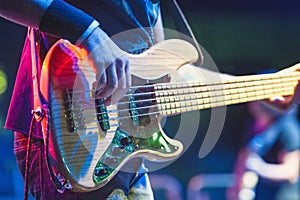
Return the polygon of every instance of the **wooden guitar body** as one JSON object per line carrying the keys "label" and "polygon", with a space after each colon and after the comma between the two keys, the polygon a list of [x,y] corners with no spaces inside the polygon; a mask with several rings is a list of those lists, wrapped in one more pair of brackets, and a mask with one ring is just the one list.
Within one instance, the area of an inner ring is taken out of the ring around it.
{"label": "wooden guitar body", "polygon": [[116,105],[105,106],[102,99],[96,99],[94,86],[96,79],[96,75],[92,68],[83,57],[79,49],[66,41],[60,39],[49,51],[44,61],[42,70],[41,87],[42,94],[48,105],[49,119],[43,123],[44,136],[47,146],[47,159],[50,172],[54,181],[60,189],[68,188],[78,192],[92,191],[101,187],[111,180],[124,165],[135,157],[141,157],[155,161],[166,161],[176,158],[181,152],[183,147],[181,143],[168,137],[162,130],[160,123],[161,116],[157,104],[154,83],[161,83],[173,81],[178,68],[184,64],[196,61],[198,55],[193,46],[186,42],[179,40],[170,40],[159,44],[139,55],[129,55],[132,77],[132,86],[126,95]]}

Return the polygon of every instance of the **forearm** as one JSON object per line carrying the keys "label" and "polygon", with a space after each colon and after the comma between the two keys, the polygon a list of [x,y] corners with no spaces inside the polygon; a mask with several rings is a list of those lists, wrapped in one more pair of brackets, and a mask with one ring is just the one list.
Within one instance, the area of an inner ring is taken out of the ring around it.
{"label": "forearm", "polygon": [[298,179],[299,175],[299,167],[300,163],[299,156],[299,151],[293,151],[295,152],[290,152],[285,155],[282,163],[280,164],[272,164],[264,162],[257,162],[256,166],[254,167],[254,171],[261,177],[275,181],[288,181],[292,182]]}
{"label": "forearm", "polygon": [[275,181],[291,181],[291,182],[295,180],[295,176],[296,178],[298,175],[297,171],[295,169],[287,167],[288,166],[277,164],[267,164],[267,163],[262,166],[261,165],[261,169],[256,171],[257,174],[258,172],[258,175],[266,179],[269,179]]}
{"label": "forearm", "polygon": [[53,0],[1,0],[0,3],[0,16],[1,16],[9,20],[24,26],[28,26],[36,28],[39,28],[39,25],[42,17]]}
{"label": "forearm", "polygon": [[73,43],[77,43],[76,42],[84,33],[93,22],[95,22],[95,19],[86,13],[61,0],[2,0],[0,3],[0,15],[5,18],[9,20],[25,26],[36,28],[51,35],[70,40]]}

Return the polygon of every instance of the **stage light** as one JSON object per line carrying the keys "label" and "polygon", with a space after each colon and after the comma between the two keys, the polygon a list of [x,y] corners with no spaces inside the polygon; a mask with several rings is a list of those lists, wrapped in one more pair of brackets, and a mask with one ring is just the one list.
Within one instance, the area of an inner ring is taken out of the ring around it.
{"label": "stage light", "polygon": [[0,95],[4,93],[7,89],[7,77],[5,73],[1,70],[0,71]]}

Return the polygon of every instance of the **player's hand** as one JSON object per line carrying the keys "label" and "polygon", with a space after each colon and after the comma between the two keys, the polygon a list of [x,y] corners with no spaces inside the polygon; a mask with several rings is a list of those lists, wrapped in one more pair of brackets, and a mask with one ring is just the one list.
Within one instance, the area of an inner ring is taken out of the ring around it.
{"label": "player's hand", "polygon": [[[266,104],[282,112],[288,111],[289,110],[299,104],[300,100],[300,75],[299,77],[298,83],[296,86],[294,90],[294,94],[289,96],[281,97],[283,96],[278,97],[274,97],[268,100],[269,101],[264,101]],[[298,71],[299,73],[300,71],[300,63],[285,69],[278,72],[276,73],[285,74],[286,74]]]}
{"label": "player's hand", "polygon": [[105,105],[114,104],[122,98],[129,88],[131,84],[131,79],[129,62],[127,56],[126,52],[122,51],[99,27],[79,46],[85,50],[86,56],[90,62],[96,73],[97,82],[95,82],[96,96],[98,98],[105,98]]}

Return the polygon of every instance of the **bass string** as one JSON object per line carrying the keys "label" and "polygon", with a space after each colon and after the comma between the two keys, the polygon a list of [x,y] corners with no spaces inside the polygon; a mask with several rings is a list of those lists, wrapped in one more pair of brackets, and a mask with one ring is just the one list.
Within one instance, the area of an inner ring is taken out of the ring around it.
{"label": "bass string", "polygon": [[[228,101],[229,103],[233,100],[226,100],[222,97],[224,96],[210,96],[212,97],[199,98],[199,99],[182,101],[182,106],[179,108],[174,108],[168,109],[169,105],[174,103],[175,102],[170,102],[160,103],[160,109],[161,110],[152,112],[140,114],[140,113],[136,115],[138,117],[161,114],[161,112],[160,111],[169,111],[169,112],[176,111],[179,109],[185,110],[186,108],[190,108],[192,103],[192,107],[195,107],[195,111],[200,106],[209,108],[212,105],[219,103],[217,104],[227,105]],[[264,93],[262,94],[253,93],[249,95],[247,91],[243,94],[248,94],[238,100],[241,102],[245,102],[250,99],[257,97],[256,101],[265,98],[266,95],[272,97],[270,96],[275,95],[281,92],[288,92],[291,90],[292,84],[290,85],[286,84],[285,87],[281,88],[272,88],[264,91]],[[128,115],[129,110],[131,109],[126,109],[122,110],[112,110],[108,112],[113,113],[119,114],[118,115],[118,117],[112,117],[108,119],[104,120],[86,121],[86,123],[101,122],[99,123],[110,121],[114,121],[131,118],[132,117]],[[105,114],[107,113],[98,112],[100,113],[90,114],[86,114],[82,116],[87,118],[90,117],[94,118],[98,115]],[[157,104],[152,106],[148,106],[140,108],[136,108],[137,110],[146,108],[149,109],[153,108],[157,108]],[[216,98],[221,99],[221,101],[216,101],[214,102],[209,99]],[[229,99],[232,95],[234,98],[237,94],[237,93],[225,96]],[[123,116],[119,117],[122,112],[127,112]],[[199,103],[199,100],[202,100],[202,103]],[[242,92],[240,95],[243,96]],[[222,98],[217,98],[220,97]]]}
{"label": "bass string", "polygon": [[[184,104],[190,102],[192,105],[193,103],[194,102],[198,102],[199,100],[208,101],[211,99],[218,98],[226,97],[235,96],[233,95],[239,94],[243,97],[243,93],[239,93],[237,92],[235,93],[230,93],[230,95],[217,95],[219,94],[214,95],[210,95],[205,97],[205,95],[202,95],[203,98],[198,98],[200,97],[195,94],[190,95],[196,98],[184,98],[184,100],[180,100],[180,103]],[[108,113],[116,113],[120,115],[120,114],[125,113],[123,112],[127,113],[132,109],[128,108],[124,108],[126,109],[115,110],[111,109],[107,110],[107,112],[98,112],[94,113],[97,115],[100,115]],[[157,108],[157,105],[152,105],[150,106],[143,106],[135,108],[134,109],[138,111],[140,110],[147,109]],[[165,103],[159,103],[159,105],[167,107],[169,103],[170,104],[176,103],[179,101],[167,102],[165,100]],[[157,97],[159,98],[147,99],[147,101],[156,101],[164,98],[162,96],[161,98]],[[285,88],[282,87],[281,89],[288,89],[294,85],[292,84],[287,84],[286,83]],[[94,109],[94,107],[81,107],[81,109]],[[90,116],[94,117],[94,114],[92,114],[88,115],[88,114],[84,116],[88,117]],[[271,89],[269,90],[264,90],[266,94],[269,91],[274,91]],[[252,98],[255,97],[255,93],[254,96],[250,96],[248,95],[248,98]],[[249,91],[244,92],[248,94],[249,92]],[[241,99],[241,101],[244,100],[244,101],[247,99]],[[280,90],[276,92],[281,92],[282,90]],[[273,92],[274,93],[270,93],[270,95],[275,93]],[[138,101],[132,101],[135,102],[140,102]],[[146,114],[145,114],[141,116],[148,115]],[[128,102],[124,102],[127,104],[128,104]],[[100,106],[95,106],[96,108]],[[157,114],[157,112],[153,113],[156,114]],[[182,95],[180,96],[184,96],[186,95]],[[181,107],[184,108],[184,107],[185,106]],[[223,102],[218,102],[221,103]]]}
{"label": "bass string", "polygon": [[[245,82],[240,81],[238,82],[233,82],[238,86],[227,88],[229,89],[218,88],[216,89],[212,87],[213,88],[207,88],[208,86],[212,86],[221,85],[219,84],[215,84],[207,85],[209,84],[198,86],[192,86],[194,85],[187,87],[185,83],[178,86],[185,86],[185,88],[189,88],[193,89],[193,91],[189,93],[184,93],[180,94],[175,91],[179,91],[180,87],[169,87],[161,89],[155,89],[162,94],[166,93],[168,94],[172,93],[172,95],[194,95],[195,91],[206,92],[211,92],[231,90],[240,89],[247,89],[252,88],[252,90],[255,90],[260,85],[259,83],[255,83],[252,85],[248,85],[244,86]],[[289,76],[284,78],[288,78],[288,80],[284,80],[282,78],[284,76],[280,76],[281,78],[282,79],[277,79],[273,80],[273,82],[265,84],[265,86],[275,85],[275,84],[280,86],[282,83],[286,84],[287,82],[292,82],[296,80],[294,76]],[[117,106],[123,104],[136,103],[146,101],[153,101],[161,97],[157,97],[155,98],[147,98],[140,100],[133,100],[129,102],[124,101],[113,104]],[[134,98],[140,96],[151,96],[157,94],[157,92],[153,91],[149,92],[148,92],[133,94],[128,94],[123,96],[126,97],[132,97]],[[88,102],[84,99],[77,100],[74,99],[70,100],[63,101],[66,103],[78,103]],[[88,101],[93,101],[101,99],[101,98],[90,97]],[[139,86],[138,88],[143,88],[154,87],[152,86],[147,86],[143,87]],[[75,94],[80,94],[84,91],[76,91]],[[87,92],[94,91],[95,90],[91,90]],[[162,85],[156,85],[159,86],[164,86]],[[290,79],[291,77],[295,79]],[[89,108],[87,107],[82,107],[85,108]],[[280,82],[276,81],[280,80]],[[274,79],[274,77],[271,78]],[[272,79],[267,79],[270,80]]]}

